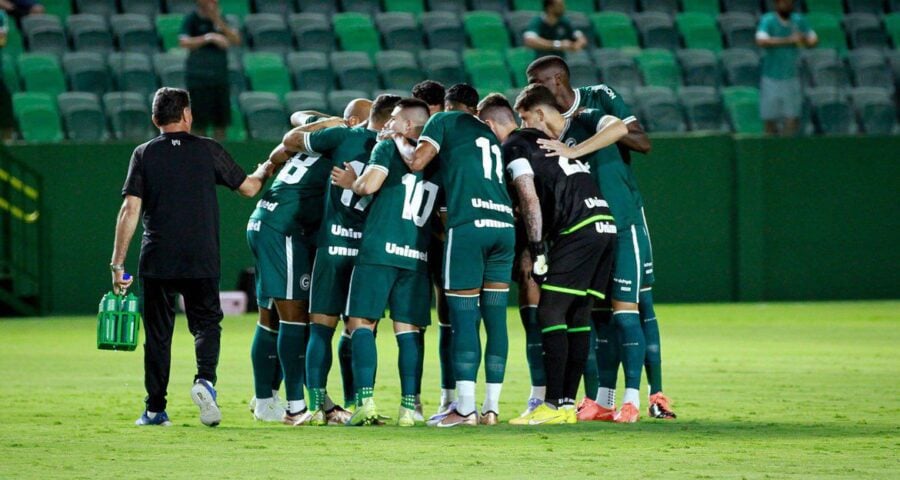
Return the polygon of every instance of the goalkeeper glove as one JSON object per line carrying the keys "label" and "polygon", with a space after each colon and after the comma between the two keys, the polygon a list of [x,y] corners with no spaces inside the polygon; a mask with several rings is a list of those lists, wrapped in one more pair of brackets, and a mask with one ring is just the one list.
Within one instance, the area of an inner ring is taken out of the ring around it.
{"label": "goalkeeper glove", "polygon": [[546,248],[543,242],[529,242],[529,250],[533,261],[532,272],[532,278],[539,284],[543,283],[546,280],[549,269],[549,265],[547,255]]}

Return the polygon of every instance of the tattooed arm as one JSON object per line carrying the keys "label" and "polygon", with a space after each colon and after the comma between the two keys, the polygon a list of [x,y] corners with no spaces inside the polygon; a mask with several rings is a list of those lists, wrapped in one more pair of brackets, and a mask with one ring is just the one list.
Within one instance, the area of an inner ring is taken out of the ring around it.
{"label": "tattooed arm", "polygon": [[515,178],[514,183],[520,204],[519,207],[521,216],[525,226],[528,240],[530,243],[541,242],[542,238],[542,218],[540,206],[534,184],[534,178],[533,174],[522,174]]}

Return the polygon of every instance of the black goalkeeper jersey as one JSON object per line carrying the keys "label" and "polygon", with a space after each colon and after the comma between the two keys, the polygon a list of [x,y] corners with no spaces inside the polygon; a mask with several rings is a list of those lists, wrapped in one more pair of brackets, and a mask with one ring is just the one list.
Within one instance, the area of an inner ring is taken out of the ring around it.
{"label": "black goalkeeper jersey", "polygon": [[562,157],[547,157],[537,143],[538,138],[550,139],[542,132],[535,129],[518,129],[512,133],[502,145],[503,153],[509,175],[514,180],[519,176],[525,174],[533,174],[536,192],[540,203],[543,221],[545,238],[551,241],[561,234],[570,233],[586,225],[603,220],[612,220],[610,210],[590,172],[588,164],[577,159],[570,159]]}

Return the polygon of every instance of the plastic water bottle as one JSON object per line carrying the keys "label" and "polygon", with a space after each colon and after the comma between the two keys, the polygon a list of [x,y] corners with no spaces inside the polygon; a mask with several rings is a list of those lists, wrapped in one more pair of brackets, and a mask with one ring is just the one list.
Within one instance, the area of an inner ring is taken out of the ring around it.
{"label": "plastic water bottle", "polygon": [[121,297],[112,292],[109,292],[102,297],[99,305],[97,335],[97,348],[110,350],[116,348],[118,328],[118,312]]}
{"label": "plastic water bottle", "polygon": [[133,293],[129,293],[125,298],[123,302],[123,310],[120,315],[119,334],[118,340],[120,345],[120,349],[131,351],[136,350],[139,328],[141,318],[138,306],[138,299]]}

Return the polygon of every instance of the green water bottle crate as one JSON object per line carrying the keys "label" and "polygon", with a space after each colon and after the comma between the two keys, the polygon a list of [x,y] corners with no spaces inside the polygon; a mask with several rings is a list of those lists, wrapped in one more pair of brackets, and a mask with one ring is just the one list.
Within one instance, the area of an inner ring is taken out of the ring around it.
{"label": "green water bottle crate", "polygon": [[132,351],[136,349],[138,341],[141,318],[138,305],[138,299],[134,294],[120,295],[110,292],[102,297],[99,306],[97,334],[97,349]]}

